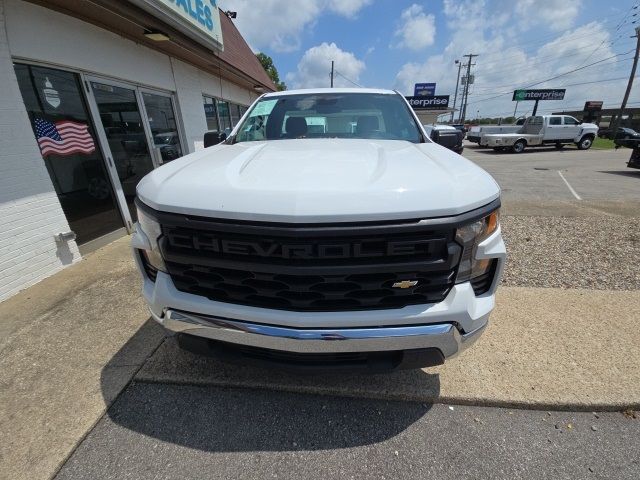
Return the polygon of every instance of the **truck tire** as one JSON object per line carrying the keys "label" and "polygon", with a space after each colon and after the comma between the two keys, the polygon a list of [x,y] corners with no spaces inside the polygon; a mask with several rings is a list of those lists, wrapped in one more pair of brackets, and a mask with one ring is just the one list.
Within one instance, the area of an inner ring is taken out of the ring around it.
{"label": "truck tire", "polygon": [[560,150],[564,148],[564,144],[560,143],[557,143],[553,146],[555,146],[555,149]]}
{"label": "truck tire", "polygon": [[511,148],[512,153],[521,153],[525,150],[526,146],[526,141],[524,140],[517,140]]}
{"label": "truck tire", "polygon": [[581,150],[587,150],[592,146],[593,142],[593,136],[589,135],[585,135],[585,136],[581,138],[579,142],[576,144],[578,149]]}

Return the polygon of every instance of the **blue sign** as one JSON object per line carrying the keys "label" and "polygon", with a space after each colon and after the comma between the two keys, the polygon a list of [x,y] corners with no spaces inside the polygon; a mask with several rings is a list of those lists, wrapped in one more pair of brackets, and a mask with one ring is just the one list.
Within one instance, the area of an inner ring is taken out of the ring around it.
{"label": "blue sign", "polygon": [[436,83],[416,83],[414,89],[414,96],[435,96]]}

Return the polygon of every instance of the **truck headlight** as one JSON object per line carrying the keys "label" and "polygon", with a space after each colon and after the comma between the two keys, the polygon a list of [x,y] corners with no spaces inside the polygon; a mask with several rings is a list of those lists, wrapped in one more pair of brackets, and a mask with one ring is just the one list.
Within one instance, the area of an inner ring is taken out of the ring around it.
{"label": "truck headlight", "polygon": [[456,279],[456,283],[464,283],[488,272],[491,267],[492,263],[491,259],[475,259],[477,245],[487,238],[496,231],[499,225],[499,208],[481,219],[458,228],[456,232],[456,242],[461,245],[463,249]]}
{"label": "truck headlight", "polygon": [[162,234],[161,227],[157,221],[148,215],[140,208],[136,207],[138,220],[138,226],[148,239],[151,246],[151,250],[141,250],[141,252],[149,266],[159,271],[166,272],[166,267],[158,246],[158,240]]}

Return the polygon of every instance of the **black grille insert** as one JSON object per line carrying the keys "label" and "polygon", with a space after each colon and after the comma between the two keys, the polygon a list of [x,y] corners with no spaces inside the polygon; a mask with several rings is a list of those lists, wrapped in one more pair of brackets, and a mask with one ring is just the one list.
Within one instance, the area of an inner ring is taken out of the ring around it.
{"label": "black grille insert", "polygon": [[279,224],[263,224],[235,223],[198,220],[191,222],[183,216],[162,213],[161,220],[163,234],[159,243],[169,273],[178,290],[218,301],[266,308],[299,311],[340,311],[400,308],[410,305],[437,303],[444,299],[454,284],[461,247],[453,241],[455,226],[420,226],[415,222],[404,224],[382,224],[373,228],[362,229],[357,226],[290,226]]}

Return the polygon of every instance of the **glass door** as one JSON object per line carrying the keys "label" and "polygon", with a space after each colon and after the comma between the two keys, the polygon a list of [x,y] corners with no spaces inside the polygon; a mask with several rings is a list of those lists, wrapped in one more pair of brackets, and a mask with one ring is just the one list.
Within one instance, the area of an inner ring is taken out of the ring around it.
{"label": "glass door", "polygon": [[148,173],[153,170],[155,166],[151,155],[145,126],[138,101],[136,88],[118,85],[106,81],[90,79],[89,81],[104,133],[131,217],[134,221],[137,219],[134,202],[137,183]]}
{"label": "glass door", "polygon": [[159,164],[166,163],[182,156],[182,149],[176,116],[171,96],[154,92],[143,90],[141,93],[148,122],[153,146],[156,152],[156,158]]}

